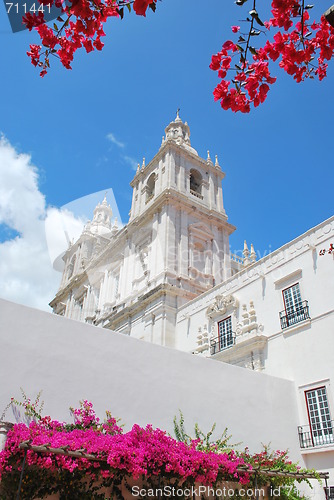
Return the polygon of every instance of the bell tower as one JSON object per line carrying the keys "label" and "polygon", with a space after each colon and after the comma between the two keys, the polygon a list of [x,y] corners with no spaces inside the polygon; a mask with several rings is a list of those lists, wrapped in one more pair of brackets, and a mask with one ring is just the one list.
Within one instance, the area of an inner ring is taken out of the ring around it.
{"label": "bell tower", "polygon": [[149,259],[150,277],[164,275],[164,280],[183,291],[185,301],[230,277],[229,236],[236,228],[227,222],[227,217],[223,204],[222,180],[225,176],[220,167],[217,155],[214,164],[208,151],[206,159],[201,158],[190,143],[190,130],[187,122],[182,122],[178,111],[175,119],[166,128],[159,151],[149,164],[140,165],[132,182],[133,193],[130,222],[137,223],[141,220],[152,220],[152,244]]}
{"label": "bell tower", "polygon": [[155,343],[172,347],[176,346],[175,329],[177,312],[184,304],[231,276],[231,263],[229,251],[229,235],[236,229],[228,221],[223,202],[222,180],[225,176],[216,157],[213,163],[209,153],[202,159],[191,144],[189,125],[182,121],[178,111],[176,118],[166,126],[160,149],[148,164],[145,160],[138,167],[131,184],[133,192],[129,223],[121,228],[111,227],[111,210],[105,198],[95,209],[93,220],[87,224],[81,237],[65,254],[69,263],[69,270],[56,297],[51,303],[55,311],[76,319],[80,317],[97,325]]}

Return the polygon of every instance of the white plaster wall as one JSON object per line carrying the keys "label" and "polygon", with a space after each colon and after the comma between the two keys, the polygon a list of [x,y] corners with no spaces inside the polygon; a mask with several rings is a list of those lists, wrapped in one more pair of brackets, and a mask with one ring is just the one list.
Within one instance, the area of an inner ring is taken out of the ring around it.
{"label": "white plaster wall", "polygon": [[[265,373],[295,381],[296,387],[295,399],[298,409],[298,425],[309,425],[304,391],[316,387],[326,386],[327,393],[332,420],[334,416],[334,256],[330,254],[318,255],[321,249],[328,250],[334,239],[334,217],[328,220],[232,278],[182,307],[178,311],[176,331],[177,348],[189,351],[195,350],[198,329],[209,323],[206,310],[213,303],[215,296],[232,294],[239,302],[237,313],[237,321],[241,321],[242,305],[253,301],[258,323],[263,325],[263,334],[269,339],[265,353]],[[279,312],[284,309],[282,290],[296,282],[300,283],[302,299],[308,301],[311,321],[298,324],[298,328],[282,331],[280,326]],[[328,445],[321,448],[311,448],[303,451],[303,460],[307,467],[330,471],[330,485],[334,484],[334,446]],[[217,319],[213,325],[217,328]],[[228,350],[233,352],[234,346]],[[297,274],[289,276],[299,270]]]}
{"label": "white plaster wall", "polygon": [[[105,409],[110,409],[115,416],[120,416],[129,428],[135,422],[143,425],[150,423],[172,432],[173,427],[173,417],[180,407],[184,413],[188,430],[192,431],[195,421],[206,432],[216,420],[219,433],[227,426],[235,442],[241,441],[252,450],[261,450],[261,443],[271,443],[272,449],[289,448],[293,459],[300,458],[296,432],[297,416],[294,386],[292,382],[235,367],[144,342],[119,334],[1,300],[0,305],[1,322],[0,343],[0,404],[3,409],[12,396],[20,397],[20,385],[31,398],[42,388],[45,402],[45,412],[61,420],[69,418],[68,407],[85,398],[93,402],[98,414],[102,416]],[[6,418],[14,417],[9,413]]]}

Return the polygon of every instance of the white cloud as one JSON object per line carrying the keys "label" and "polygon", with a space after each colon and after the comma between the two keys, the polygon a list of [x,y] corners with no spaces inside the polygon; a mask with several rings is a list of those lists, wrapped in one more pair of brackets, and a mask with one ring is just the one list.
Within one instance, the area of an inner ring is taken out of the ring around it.
{"label": "white cloud", "polygon": [[55,208],[48,208],[45,223],[45,231],[48,250],[48,253],[53,266],[55,270],[62,272],[64,266],[64,262],[61,258],[64,252],[68,247],[70,242],[76,241],[81,235],[86,219],[74,216],[72,212],[64,208],[59,209]]}
{"label": "white cloud", "polygon": [[126,155],[122,155],[122,157],[125,161],[127,163],[131,166],[132,170],[136,171],[137,169],[138,163],[135,159],[131,157]]}
{"label": "white cloud", "polygon": [[[53,269],[47,245],[45,233],[45,221],[49,219],[49,227],[54,227],[53,222],[57,209],[47,208],[44,195],[40,191],[38,187],[38,172],[36,167],[32,164],[30,155],[19,154],[15,149],[3,136],[0,140],[0,224],[5,224],[20,234],[14,238],[0,243],[0,296],[5,299],[42,309],[51,311],[47,303],[52,299],[59,286],[61,275]],[[67,220],[71,218],[70,214],[66,214]],[[55,233],[53,241],[57,240]]]}
{"label": "white cloud", "polygon": [[126,145],[122,142],[116,139],[115,135],[111,132],[107,134],[107,139],[114,144],[120,148],[124,148],[125,146]]}
{"label": "white cloud", "polygon": [[[120,155],[124,162],[131,166],[132,170],[136,171],[137,169],[138,162],[132,157],[125,154]],[[116,138],[114,134],[110,132],[106,136],[108,140],[120,148],[123,149],[125,148],[125,143],[122,142],[117,139]],[[101,159],[99,159],[98,164],[102,163],[101,162]]]}

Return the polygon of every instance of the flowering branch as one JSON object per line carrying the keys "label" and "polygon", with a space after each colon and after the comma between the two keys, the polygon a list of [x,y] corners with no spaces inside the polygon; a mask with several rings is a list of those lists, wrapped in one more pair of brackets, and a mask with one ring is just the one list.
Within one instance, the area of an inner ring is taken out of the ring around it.
{"label": "flowering branch", "polygon": [[[256,107],[266,99],[270,85],[276,81],[276,77],[272,77],[269,71],[269,61],[275,61],[281,57],[279,65],[299,83],[306,78],[314,78],[314,74],[321,80],[326,76],[327,64],[325,60],[332,59],[334,48],[334,30],[323,16],[320,23],[309,23],[311,5],[305,5],[304,0],[272,0],[271,5],[272,18],[266,24],[261,21],[256,8],[256,0],[253,0],[253,7],[246,19],[250,24],[247,41],[240,35],[237,44],[229,40],[223,44],[222,50],[212,57],[210,68],[217,72],[221,81],[214,90],[214,100],[219,100],[223,109],[230,109],[235,112],[249,113],[252,104]],[[264,47],[256,49],[250,45],[251,37],[259,35],[265,31],[253,29],[255,22],[268,31],[272,28],[276,31],[272,41],[267,40]],[[239,64],[235,64],[236,75],[232,82],[226,79],[227,73],[231,68],[232,57],[239,54]],[[241,28],[237,26],[232,26],[232,32],[237,33]],[[248,0],[237,0],[237,5],[242,5]],[[250,51],[252,61],[248,61],[247,56]],[[317,65],[312,62],[317,56]],[[246,48],[241,47],[246,42]],[[235,88],[230,88],[233,83]]]}
{"label": "flowering branch", "polygon": [[[54,5],[61,11],[61,15],[56,19],[63,24],[59,28],[55,22],[52,29],[45,24],[44,12],[40,11],[36,14],[27,13],[23,18],[23,22],[30,31],[34,28],[40,36],[42,45],[32,44],[27,54],[31,59],[32,64],[40,68],[40,76],[44,77],[50,67],[50,56],[58,57],[65,69],[72,69],[71,65],[75,51],[84,46],[88,54],[95,49],[101,51],[104,45],[101,39],[105,34],[103,27],[105,22],[111,17],[118,17],[122,19],[124,15],[124,6],[131,12],[131,4],[137,15],[145,16],[148,7],[155,12],[156,0],[69,0],[69,5],[64,4],[63,0],[39,0],[41,4]],[[64,21],[62,15],[67,18]]]}

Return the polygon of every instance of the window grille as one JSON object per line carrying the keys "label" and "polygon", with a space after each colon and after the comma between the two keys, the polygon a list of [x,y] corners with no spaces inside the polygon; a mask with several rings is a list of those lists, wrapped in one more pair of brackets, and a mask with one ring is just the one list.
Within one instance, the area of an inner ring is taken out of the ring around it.
{"label": "window grille", "polygon": [[281,328],[283,329],[293,325],[310,318],[309,313],[308,301],[302,301],[300,290],[299,283],[297,283],[292,286],[282,291],[283,297],[285,310],[280,312],[280,316]]}
{"label": "window grille", "polygon": [[232,329],[232,322],[231,317],[228,317],[218,323],[219,342],[220,350],[226,349],[234,344],[234,339]]}
{"label": "window grille", "polygon": [[313,441],[313,446],[317,446],[321,445],[334,443],[333,434],[333,425],[331,418],[327,395],[325,386],[312,390],[306,391],[305,393],[309,417],[312,441]]}

